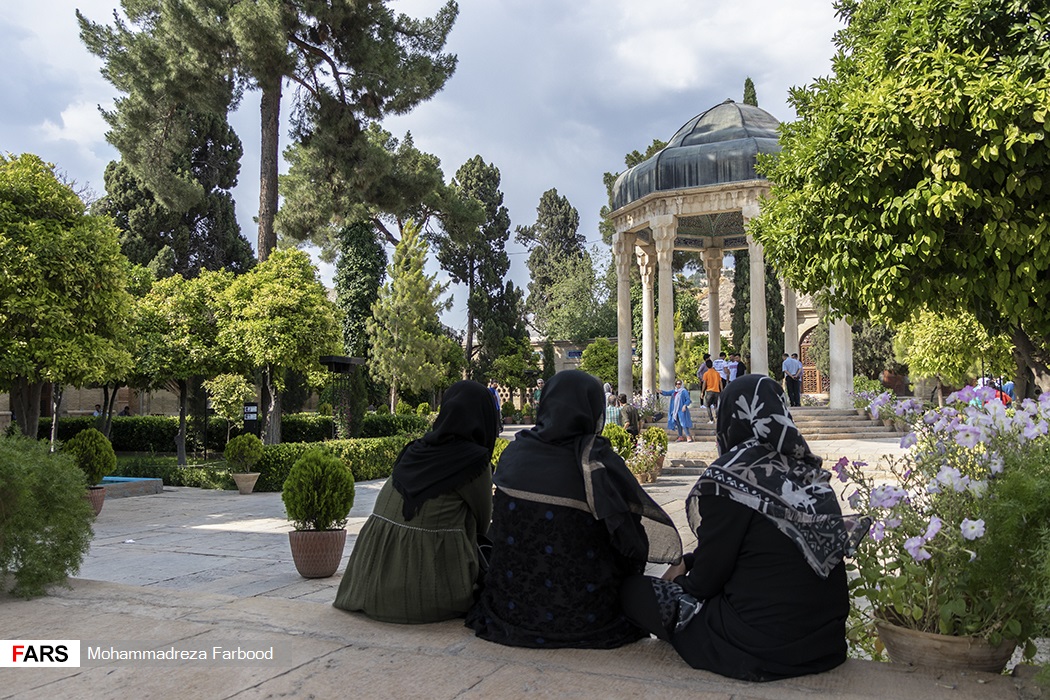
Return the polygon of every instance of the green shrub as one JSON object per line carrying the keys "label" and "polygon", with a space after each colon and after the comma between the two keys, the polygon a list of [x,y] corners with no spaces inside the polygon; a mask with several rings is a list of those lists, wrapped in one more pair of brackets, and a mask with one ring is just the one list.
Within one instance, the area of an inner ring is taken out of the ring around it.
{"label": "green shrub", "polygon": [[368,438],[401,435],[420,435],[426,432],[430,426],[429,420],[415,415],[402,415],[380,414],[367,414],[362,423],[361,437]]}
{"label": "green shrub", "polygon": [[643,431],[641,435],[642,439],[649,444],[654,446],[657,450],[657,454],[663,455],[667,453],[668,447],[668,438],[666,430],[657,426],[650,426]]}
{"label": "green shrub", "polygon": [[321,442],[333,438],[334,425],[332,415],[327,416],[316,414],[299,413],[283,415],[281,428],[282,436],[282,442]]}
{"label": "green shrub", "polygon": [[491,460],[493,471],[497,466],[500,458],[505,448],[510,444],[509,440],[502,438],[497,438],[495,444]]}
{"label": "green shrub", "polygon": [[512,402],[508,400],[501,405],[501,414],[504,419],[511,418],[517,411]]}
{"label": "green shrub", "polygon": [[292,467],[285,482],[282,497],[288,517],[293,523],[296,530],[328,530],[342,528],[345,524],[354,500],[354,477],[343,461],[323,448],[314,447],[298,458]]}
{"label": "green shrub", "polygon": [[431,408],[429,403],[425,402],[421,402],[416,409],[416,415],[424,418],[428,417],[431,412]]}
{"label": "green shrub", "polygon": [[615,452],[625,460],[629,457],[633,448],[633,441],[630,435],[623,427],[613,424],[606,424],[601,435],[609,440]]}
{"label": "green shrub", "polygon": [[317,415],[322,416],[331,417],[333,414],[333,408],[331,404],[326,402],[323,402],[318,405],[317,410]]}
{"label": "green shrub", "polygon": [[84,474],[67,454],[48,454],[47,443],[20,438],[0,438],[0,574],[0,583],[8,573],[13,575],[12,593],[26,598],[45,593],[48,586],[64,582],[67,576],[76,574],[89,547],[92,535],[93,510],[84,495],[86,483]]}
{"label": "green shrub", "polygon": [[70,455],[77,467],[83,471],[86,477],[88,485],[95,485],[100,484],[103,478],[112,473],[116,465],[116,457],[110,441],[100,432],[94,428],[89,428],[78,433],[63,445],[62,451]]}
{"label": "green shrub", "polygon": [[[110,438],[114,450],[124,452],[170,452],[175,450],[175,438],[178,428],[178,418],[163,416],[141,416],[123,417],[117,416],[112,419]],[[59,419],[58,440],[66,442],[82,431],[96,427],[98,419],[93,417],[63,417]],[[42,417],[39,422],[38,439],[49,439],[53,419]],[[215,434],[219,449],[226,433],[225,422],[217,418]]]}
{"label": "green shrub", "polygon": [[[404,435],[381,438],[364,438],[326,441],[323,446],[342,460],[351,470],[356,481],[363,481],[389,477],[396,460],[404,446],[414,438]],[[296,460],[318,444],[300,443],[283,443],[275,445],[264,445],[262,460],[255,466],[260,476],[255,488],[256,492],[280,492],[292,466]]]}
{"label": "green shrub", "polygon": [[179,467],[175,457],[138,456],[119,459],[114,475],[118,476],[142,478],[160,478],[166,486],[177,486],[219,490],[229,490],[236,487],[226,465],[222,463],[211,463]]}
{"label": "green shrub", "polygon": [[229,464],[232,471],[245,472],[250,472],[256,463],[261,459],[263,451],[263,445],[260,439],[253,434],[247,433],[238,436],[230,440],[223,453],[224,458]]}
{"label": "green shrub", "polygon": [[414,411],[412,407],[406,402],[402,400],[398,400],[395,406],[395,415],[414,415]]}

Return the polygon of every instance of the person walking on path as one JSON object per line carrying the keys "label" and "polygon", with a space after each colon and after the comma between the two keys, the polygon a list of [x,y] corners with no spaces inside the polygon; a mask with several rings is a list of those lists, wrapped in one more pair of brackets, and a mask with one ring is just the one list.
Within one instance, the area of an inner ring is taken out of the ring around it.
{"label": "person walking on path", "polygon": [[689,408],[691,404],[691,398],[688,391],[683,386],[682,380],[678,379],[675,384],[675,389],[667,391],[661,391],[662,395],[671,397],[671,404],[668,416],[667,430],[677,430],[678,434],[675,442],[694,442],[691,433],[692,423]]}
{"label": "person walking on path", "polygon": [[704,397],[703,401],[708,413],[708,422],[713,423],[715,419],[714,410],[717,410],[723,382],[721,374],[713,367],[713,361],[707,360],[707,368],[702,379],[702,388],[704,392]]}

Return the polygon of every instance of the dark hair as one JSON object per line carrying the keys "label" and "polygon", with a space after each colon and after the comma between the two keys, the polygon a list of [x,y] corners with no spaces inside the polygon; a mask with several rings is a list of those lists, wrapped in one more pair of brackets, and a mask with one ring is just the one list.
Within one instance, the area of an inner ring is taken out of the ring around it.
{"label": "dark hair", "polygon": [[627,403],[627,399],[626,394],[619,394],[619,399],[622,404],[626,404]]}
{"label": "dark hair", "polygon": [[713,362],[711,359],[707,359],[706,358],[705,363],[708,368],[713,368]]}

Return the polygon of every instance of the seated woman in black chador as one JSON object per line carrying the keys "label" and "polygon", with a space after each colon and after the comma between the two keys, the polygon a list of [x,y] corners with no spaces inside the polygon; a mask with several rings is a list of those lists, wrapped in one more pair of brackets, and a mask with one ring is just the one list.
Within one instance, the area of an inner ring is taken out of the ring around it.
{"label": "seated woman in black chador", "polygon": [[494,545],[480,600],[468,614],[467,623],[482,638],[510,646],[539,647],[614,648],[646,636],[623,616],[618,589],[625,578],[643,572],[646,561],[672,563],[681,559],[681,541],[669,516],[646,494],[601,433],[605,414],[605,400],[600,381],[581,371],[564,371],[554,376],[545,386],[534,429],[521,431],[503,453],[494,477],[493,523],[489,534]]}
{"label": "seated woman in black chador", "polygon": [[846,659],[845,623],[850,607],[843,557],[851,553],[871,521],[844,518],[820,458],[813,455],[791,419],[780,385],[763,375],[750,374],[730,382],[721,398],[717,419],[717,438],[720,455],[699,479],[686,500],[688,522],[697,535],[697,549],[660,579],[639,576],[626,580],[622,593],[624,610],[631,620],[672,645],[690,666],[745,680],[766,681],[828,670]]}
{"label": "seated woman in black chador", "polygon": [[430,432],[406,446],[395,463],[391,476],[380,491],[372,514],[358,536],[337,593],[335,608],[362,612],[379,621],[399,623],[424,623],[464,616],[474,602],[481,561],[478,549],[478,535],[488,530],[492,504],[491,457],[499,428],[496,408],[487,389],[477,382],[459,381],[445,391],[438,416]]}

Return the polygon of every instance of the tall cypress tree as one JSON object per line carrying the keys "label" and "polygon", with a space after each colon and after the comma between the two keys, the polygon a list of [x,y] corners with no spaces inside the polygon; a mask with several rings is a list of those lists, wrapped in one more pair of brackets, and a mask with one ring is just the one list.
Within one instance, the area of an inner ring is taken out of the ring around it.
{"label": "tall cypress tree", "polygon": [[579,214],[566,198],[561,195],[553,188],[543,193],[538,204],[536,222],[529,226],[519,226],[516,230],[516,240],[529,248],[530,254],[526,264],[530,271],[529,294],[526,303],[526,309],[535,315],[535,322],[540,331],[544,330],[551,300],[551,289],[557,281],[558,270],[572,262],[585,259],[584,236],[578,232]]}
{"label": "tall cypress tree", "polygon": [[342,250],[336,263],[333,281],[336,293],[336,304],[343,312],[342,331],[344,350],[349,356],[369,358],[369,340],[366,327],[384,277],[387,260],[383,246],[378,242],[376,233],[369,222],[358,221],[345,226],[340,232]]}

